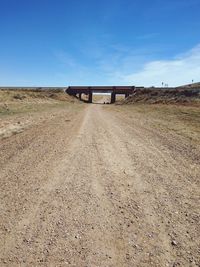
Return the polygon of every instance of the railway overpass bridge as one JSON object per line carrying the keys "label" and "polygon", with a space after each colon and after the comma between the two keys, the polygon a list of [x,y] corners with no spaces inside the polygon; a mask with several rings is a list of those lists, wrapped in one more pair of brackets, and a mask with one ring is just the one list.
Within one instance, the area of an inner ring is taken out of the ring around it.
{"label": "railway overpass bridge", "polygon": [[92,103],[93,93],[110,93],[111,95],[111,103],[114,103],[116,100],[116,95],[125,95],[125,98],[132,94],[135,88],[135,86],[69,86],[66,91],[69,95],[78,96],[81,101],[82,97],[82,94],[88,95],[88,102],[91,103]]}

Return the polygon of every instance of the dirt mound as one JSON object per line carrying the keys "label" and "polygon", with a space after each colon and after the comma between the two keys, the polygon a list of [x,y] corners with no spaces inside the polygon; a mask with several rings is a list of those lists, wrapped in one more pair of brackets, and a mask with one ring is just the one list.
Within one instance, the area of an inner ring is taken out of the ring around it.
{"label": "dirt mound", "polygon": [[32,90],[28,89],[0,89],[0,116],[5,115],[12,115],[21,113],[22,114],[33,112],[37,112],[51,108],[64,105],[69,105],[79,101],[76,98],[67,94],[62,90],[40,90],[36,89]]}
{"label": "dirt mound", "polygon": [[67,101],[71,102],[75,101],[75,98],[67,94],[62,90],[44,90],[36,89],[32,90],[20,89],[12,90],[14,89],[3,89],[5,90],[0,90],[0,102],[6,103],[4,102],[23,101],[30,101],[35,100],[33,101],[42,100],[48,100]]}
{"label": "dirt mound", "polygon": [[180,86],[180,88],[184,88],[182,87],[186,88],[189,88],[200,89],[200,82],[196,82],[198,83],[187,84],[187,85]]}
{"label": "dirt mound", "polygon": [[135,89],[134,93],[120,103],[123,104],[130,104],[138,102],[144,103],[148,103],[152,104],[156,103],[173,104],[191,104],[200,105],[200,89],[180,89],[182,88],[170,89],[145,88],[143,89]]}

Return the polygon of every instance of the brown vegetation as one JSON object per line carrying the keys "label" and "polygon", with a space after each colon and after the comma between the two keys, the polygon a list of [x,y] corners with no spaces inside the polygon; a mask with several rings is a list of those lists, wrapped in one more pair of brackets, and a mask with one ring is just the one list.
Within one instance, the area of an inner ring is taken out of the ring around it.
{"label": "brown vegetation", "polygon": [[121,102],[123,104],[128,104],[140,102],[141,103],[149,103],[156,104],[154,103],[170,104],[174,104],[195,105],[200,105],[200,89],[185,89],[180,88],[172,89],[158,88],[160,89],[152,88],[146,88],[142,89],[135,89],[134,93],[128,97],[128,98]]}

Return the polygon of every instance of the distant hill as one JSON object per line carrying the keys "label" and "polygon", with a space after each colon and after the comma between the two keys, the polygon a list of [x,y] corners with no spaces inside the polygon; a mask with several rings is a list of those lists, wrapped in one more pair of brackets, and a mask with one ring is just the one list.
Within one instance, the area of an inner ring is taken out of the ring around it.
{"label": "distant hill", "polygon": [[194,83],[180,86],[178,87],[180,88],[184,87],[185,88],[200,88],[200,82],[196,82],[198,83]]}

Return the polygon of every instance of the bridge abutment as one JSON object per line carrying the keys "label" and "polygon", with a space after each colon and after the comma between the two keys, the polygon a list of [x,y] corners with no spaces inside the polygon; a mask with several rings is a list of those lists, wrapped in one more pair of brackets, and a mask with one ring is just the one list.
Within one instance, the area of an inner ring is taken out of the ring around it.
{"label": "bridge abutment", "polygon": [[129,93],[126,93],[125,96],[126,99],[129,95]]}
{"label": "bridge abutment", "polygon": [[116,99],[116,93],[112,92],[111,95],[111,103],[115,103]]}
{"label": "bridge abutment", "polygon": [[89,94],[88,101],[90,103],[92,103],[92,99],[93,95],[91,91]]}

